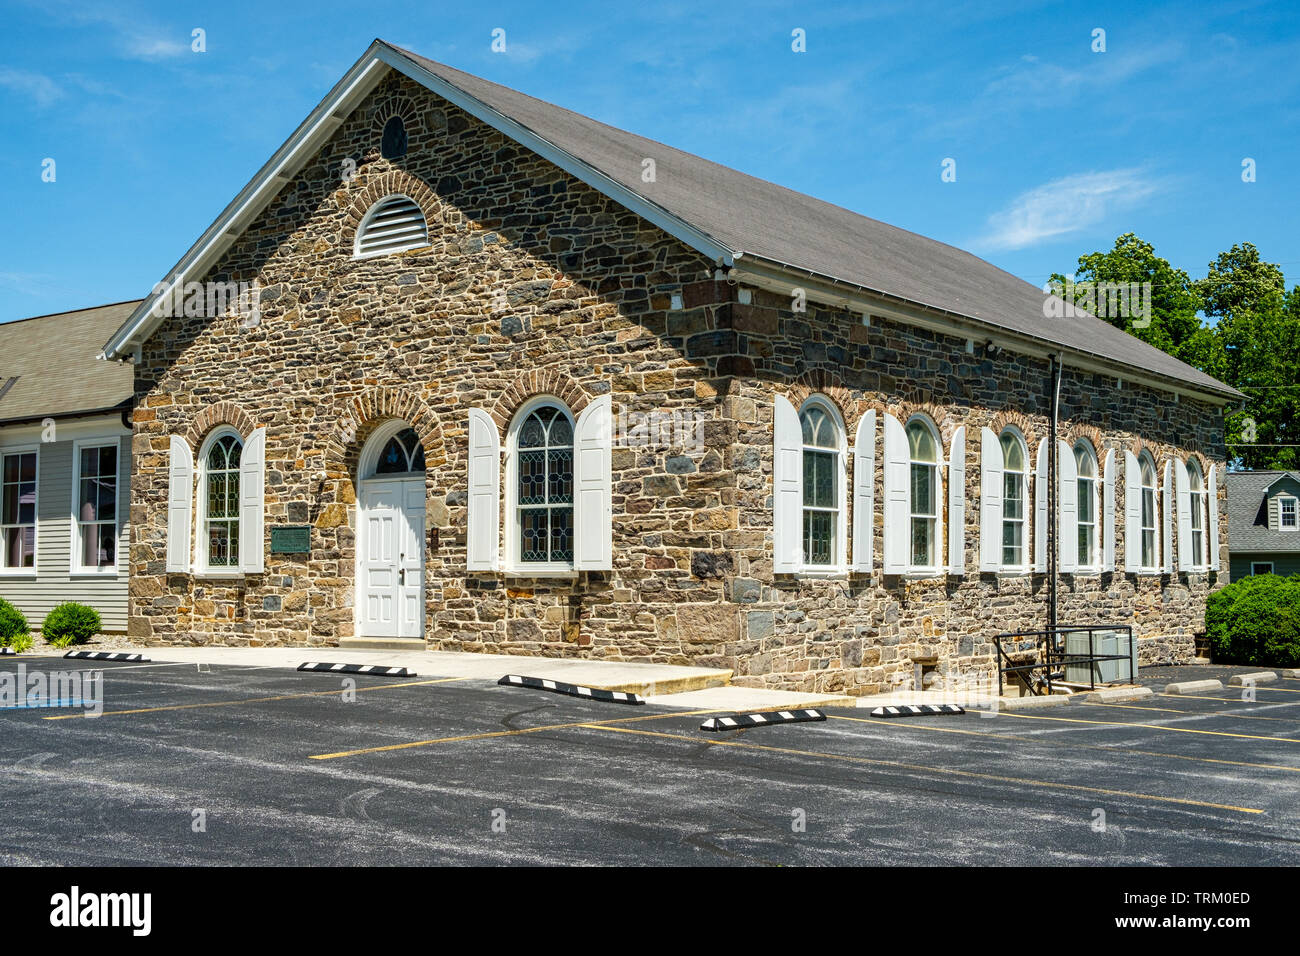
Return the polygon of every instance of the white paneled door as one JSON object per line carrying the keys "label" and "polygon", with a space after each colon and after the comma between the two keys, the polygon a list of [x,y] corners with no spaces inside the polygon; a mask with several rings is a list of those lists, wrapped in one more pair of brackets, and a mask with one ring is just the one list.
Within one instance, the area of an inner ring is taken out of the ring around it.
{"label": "white paneled door", "polygon": [[425,486],[423,478],[413,479],[363,481],[359,498],[358,547],[358,621],[359,637],[423,638],[423,542]]}

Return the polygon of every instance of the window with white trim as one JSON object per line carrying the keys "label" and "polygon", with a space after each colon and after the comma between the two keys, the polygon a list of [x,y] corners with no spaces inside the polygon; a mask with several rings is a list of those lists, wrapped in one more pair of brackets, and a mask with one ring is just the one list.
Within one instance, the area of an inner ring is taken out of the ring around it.
{"label": "window with white trim", "polygon": [[842,431],[834,411],[818,396],[807,401],[800,413],[802,437],[802,545],[804,566],[827,568],[843,565],[844,547],[842,524],[845,471]]}
{"label": "window with white trim", "polygon": [[1298,528],[1297,509],[1297,498],[1283,496],[1278,498],[1279,504],[1279,525],[1282,530],[1294,530]]}
{"label": "window with white trim", "polygon": [[1002,566],[1008,570],[1023,570],[1027,565],[1026,505],[1028,484],[1027,475],[1028,452],[1025,441],[1018,431],[1007,428],[999,438],[1003,459]]}
{"label": "window with white trim", "polygon": [[396,253],[429,246],[427,220],[418,203],[406,195],[393,195],[377,201],[367,212],[358,225],[354,249],[354,258],[366,258]]}
{"label": "window with white trim", "polygon": [[101,572],[115,571],[117,566],[119,466],[120,448],[117,442],[103,444],[75,444],[75,524],[73,569],[82,572]]}
{"label": "window with white trim", "polygon": [[511,430],[510,441],[513,480],[510,486],[510,511],[514,525],[512,562],[518,565],[543,568],[572,568],[574,558],[574,423],[567,409],[554,401],[526,407]]}
{"label": "window with white trim", "polygon": [[1098,532],[1098,484],[1097,480],[1098,472],[1097,458],[1088,442],[1080,440],[1073,448],[1076,467],[1077,521],[1077,566],[1080,570],[1097,568],[1100,563],[1100,536]]}
{"label": "window with white trim", "polygon": [[915,418],[906,427],[909,451],[910,472],[909,489],[910,538],[909,559],[911,568],[916,571],[933,570],[938,566],[938,546],[939,458],[940,438],[924,419]]}
{"label": "window with white trim", "polygon": [[1150,456],[1144,451],[1139,460],[1141,479],[1141,507],[1140,512],[1141,532],[1141,567],[1143,571],[1157,571],[1156,532],[1157,525],[1156,494],[1156,471],[1154,463]]}
{"label": "window with white trim", "polygon": [[1208,499],[1202,472],[1197,462],[1192,458],[1186,463],[1189,493],[1189,515],[1190,521],[1192,565],[1196,568],[1205,568],[1208,564],[1207,540],[1205,530],[1208,523],[1207,513]]}
{"label": "window with white trim", "polygon": [[3,553],[0,557],[0,567],[9,570],[35,569],[37,530],[36,520],[37,508],[37,451],[30,450],[4,454],[0,463],[0,538],[3,542]]}
{"label": "window with white trim", "polygon": [[198,564],[200,569],[237,572],[240,567],[239,542],[241,460],[244,440],[232,430],[222,430],[209,437],[200,456],[201,473],[199,486],[200,532],[198,537],[200,552]]}

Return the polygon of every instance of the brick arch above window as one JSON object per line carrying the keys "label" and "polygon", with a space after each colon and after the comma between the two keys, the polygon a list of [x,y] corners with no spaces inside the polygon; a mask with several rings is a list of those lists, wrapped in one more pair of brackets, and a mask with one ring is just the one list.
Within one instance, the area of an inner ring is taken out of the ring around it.
{"label": "brick arch above window", "polygon": [[430,237],[432,238],[432,224],[441,220],[441,204],[436,194],[424,181],[400,169],[391,169],[368,181],[349,201],[346,208],[343,247],[350,248],[354,246],[358,227],[374,204],[389,196],[397,194],[408,196],[419,206],[430,228]]}
{"label": "brick arch above window", "polygon": [[227,425],[233,428],[246,440],[257,426],[254,418],[234,403],[222,401],[206,407],[195,417],[186,433],[185,437],[192,449],[198,449],[212,430],[218,426]]}
{"label": "brick arch above window", "polygon": [[503,435],[520,406],[531,398],[538,395],[550,395],[564,402],[575,419],[591,399],[585,390],[568,374],[556,368],[542,368],[523,373],[508,387],[502,392],[490,411],[491,416]]}
{"label": "brick arch above window", "polygon": [[893,416],[905,426],[913,416],[920,415],[929,419],[938,431],[944,447],[945,455],[956,429],[963,423],[954,420],[950,410],[931,402],[900,402],[885,406],[885,411]]}
{"label": "brick arch above window", "polygon": [[341,400],[334,433],[325,443],[325,470],[328,477],[337,480],[351,480],[359,465],[362,448],[375,429],[394,419],[401,419],[416,432],[425,454],[428,472],[447,463],[444,438],[438,418],[419,394],[412,389],[376,386]]}
{"label": "brick arch above window", "polygon": [[1084,423],[1076,423],[1062,430],[1061,436],[1072,448],[1081,438],[1089,442],[1095,455],[1100,459],[1104,459],[1106,452],[1106,448],[1102,432],[1097,427]]}
{"label": "brick arch above window", "polygon": [[854,433],[858,419],[872,406],[883,411],[883,405],[873,405],[857,398],[834,372],[821,368],[805,370],[788,388],[786,396],[796,409],[802,408],[807,399],[814,395],[823,396],[836,408],[849,436]]}
{"label": "brick arch above window", "polygon": [[1008,426],[1015,428],[1022,435],[1028,446],[1032,449],[1036,448],[1039,440],[1038,430],[1033,420],[1027,416],[1019,412],[1011,410],[1003,410],[995,415],[989,427],[994,434],[1000,436]]}

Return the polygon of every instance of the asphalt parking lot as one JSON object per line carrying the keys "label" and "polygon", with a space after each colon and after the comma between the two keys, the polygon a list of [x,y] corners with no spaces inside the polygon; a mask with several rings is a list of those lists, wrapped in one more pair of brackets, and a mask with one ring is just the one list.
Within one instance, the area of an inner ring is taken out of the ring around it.
{"label": "asphalt parking lot", "polygon": [[0,660],[0,670],[103,671],[103,714],[89,719],[81,706],[0,709],[0,862],[8,864],[738,864],[1293,865],[1300,862],[1300,679],[1260,686],[1247,702],[1236,688],[1196,697],[1153,697],[1128,704],[1079,703],[1030,712],[878,720],[864,709],[828,711],[828,721],[706,735],[697,728],[709,713],[599,703],[464,679],[355,677],[355,700],[346,701],[339,675],[251,667],[104,663],[12,656]]}

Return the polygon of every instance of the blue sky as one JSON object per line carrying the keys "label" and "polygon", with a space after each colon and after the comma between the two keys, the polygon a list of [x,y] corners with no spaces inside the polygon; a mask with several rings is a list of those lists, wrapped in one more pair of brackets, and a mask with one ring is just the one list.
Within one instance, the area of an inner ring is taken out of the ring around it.
{"label": "blue sky", "polygon": [[[474,3],[166,3],[9,0],[0,6],[0,186],[6,226],[0,239],[0,321],[141,297],[159,280],[376,36],[533,95],[902,227],[969,249],[1037,285],[1130,230],[1196,278],[1209,260],[1236,242],[1251,241],[1296,284],[1300,275],[1300,195],[1293,168],[1300,156],[1300,33],[1292,4],[1149,4],[1007,3],[789,3]],[[191,51],[193,29],[206,31],[206,53]],[[506,53],[490,50],[495,28],[506,30]],[[956,160],[956,182],[940,181],[944,159]],[[794,29],[806,31],[806,53],[791,51]],[[1256,182],[1241,181],[1245,157],[1256,162]],[[1105,29],[1106,52],[1091,51],[1095,28]],[[42,182],[44,159],[55,159],[55,182]]]}

